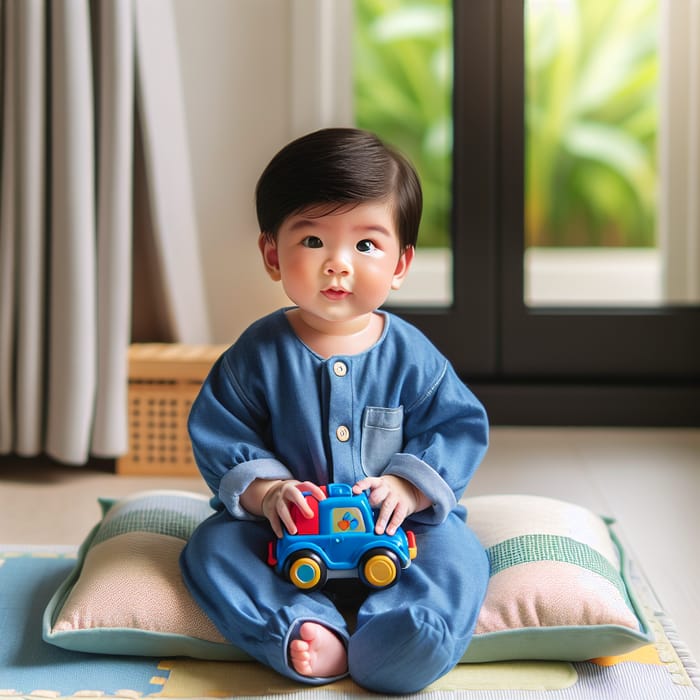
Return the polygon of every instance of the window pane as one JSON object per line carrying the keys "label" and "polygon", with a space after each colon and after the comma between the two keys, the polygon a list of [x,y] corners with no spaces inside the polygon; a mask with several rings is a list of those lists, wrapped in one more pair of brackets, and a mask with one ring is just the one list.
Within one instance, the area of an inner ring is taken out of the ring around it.
{"label": "window pane", "polygon": [[662,302],[662,256],[658,242],[658,168],[657,147],[659,128],[659,0],[525,0],[526,106],[525,301],[530,305],[654,305]]}
{"label": "window pane", "polygon": [[452,271],[450,230],[451,216],[453,43],[452,9],[451,0],[354,0],[353,85],[355,120],[358,126],[374,132],[407,155],[415,165],[421,179],[424,193],[424,209],[414,266],[401,290],[391,297],[391,304],[448,305],[452,302]]}

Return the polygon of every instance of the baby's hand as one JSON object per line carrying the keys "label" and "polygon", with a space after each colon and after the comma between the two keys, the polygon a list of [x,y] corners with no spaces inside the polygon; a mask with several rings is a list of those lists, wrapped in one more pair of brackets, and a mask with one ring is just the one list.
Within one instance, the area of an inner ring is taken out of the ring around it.
{"label": "baby's hand", "polygon": [[418,489],[405,479],[391,475],[387,475],[379,477],[367,477],[357,482],[353,487],[353,492],[358,494],[367,489],[370,490],[369,499],[370,505],[375,508],[380,507],[375,527],[375,532],[380,535],[385,532],[391,536],[395,533],[406,517],[428,505],[428,499]]}
{"label": "baby's hand", "polygon": [[283,524],[290,534],[296,534],[297,528],[292,518],[291,511],[292,504],[298,506],[304,516],[311,519],[314,515],[299,487],[302,487],[304,491],[308,491],[319,500],[325,499],[325,494],[318,486],[310,482],[300,482],[296,480],[281,480],[273,483],[262,498],[261,509],[264,516],[268,519],[273,530],[278,538],[283,537]]}

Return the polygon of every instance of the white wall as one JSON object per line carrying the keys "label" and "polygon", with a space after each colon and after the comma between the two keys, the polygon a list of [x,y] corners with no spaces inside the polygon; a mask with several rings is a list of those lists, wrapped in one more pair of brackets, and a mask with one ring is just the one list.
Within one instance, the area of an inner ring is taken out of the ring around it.
{"label": "white wall", "polygon": [[254,203],[254,187],[259,175],[272,155],[291,138],[289,81],[291,44],[290,2],[286,0],[174,0],[193,176],[193,184],[202,260],[214,343],[232,342],[252,320],[286,303],[280,286],[270,281],[263,269],[257,247],[257,228]]}

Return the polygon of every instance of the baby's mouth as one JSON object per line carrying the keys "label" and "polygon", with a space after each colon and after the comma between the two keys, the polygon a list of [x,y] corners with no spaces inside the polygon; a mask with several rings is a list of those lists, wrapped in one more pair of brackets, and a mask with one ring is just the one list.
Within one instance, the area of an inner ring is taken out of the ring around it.
{"label": "baby's mouth", "polygon": [[343,299],[350,295],[350,292],[344,289],[340,288],[329,288],[322,291],[323,296],[332,301],[335,301]]}

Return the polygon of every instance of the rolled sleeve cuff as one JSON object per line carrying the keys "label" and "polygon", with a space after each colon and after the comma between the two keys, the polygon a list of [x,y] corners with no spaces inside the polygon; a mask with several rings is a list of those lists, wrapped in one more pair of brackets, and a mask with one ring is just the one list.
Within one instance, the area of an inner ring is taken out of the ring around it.
{"label": "rolled sleeve cuff", "polygon": [[218,497],[221,502],[234,518],[242,520],[257,520],[258,518],[243,508],[240,502],[240,497],[255,479],[293,479],[293,474],[280,462],[273,459],[265,458],[239,464],[230,470],[220,481]]}
{"label": "rolled sleeve cuff", "polygon": [[430,524],[437,524],[443,522],[452,509],[457,505],[457,501],[451,488],[434,468],[413,455],[400,453],[394,455],[384,473],[400,477],[410,482],[432,501],[432,506],[412,516],[413,519]]}

